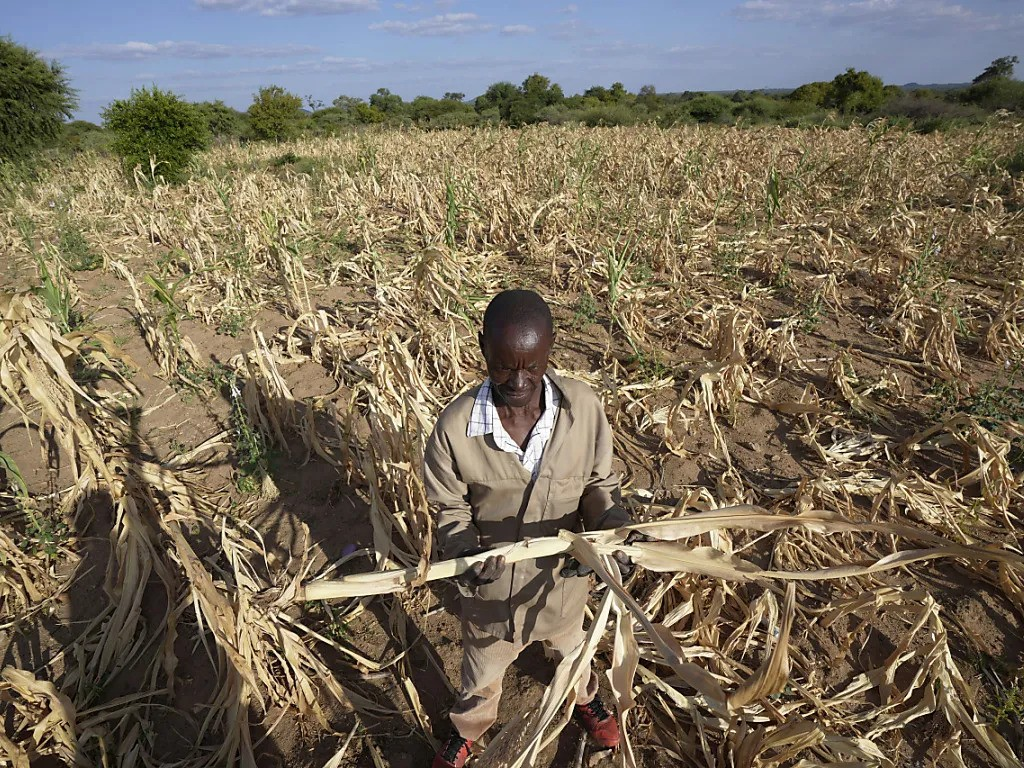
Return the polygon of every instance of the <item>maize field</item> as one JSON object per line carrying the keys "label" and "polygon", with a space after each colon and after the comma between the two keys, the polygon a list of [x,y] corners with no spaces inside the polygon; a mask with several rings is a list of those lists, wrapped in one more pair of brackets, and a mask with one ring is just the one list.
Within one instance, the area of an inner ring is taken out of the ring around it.
{"label": "maize field", "polygon": [[[476,337],[488,299],[504,288],[533,287],[551,303],[556,319],[555,369],[593,385],[607,407],[626,504],[650,540],[625,547],[641,566],[622,584],[609,560],[629,529],[532,540],[507,548],[509,560],[567,552],[596,570],[585,644],[556,667],[530,648],[508,675],[498,725],[474,761],[485,768],[597,765],[709,768],[1021,766],[1024,749],[1024,367],[1024,180],[1001,160],[1021,151],[1024,127],[1002,117],[977,130],[917,135],[880,122],[851,130],[722,127],[536,128],[362,133],[282,144],[223,145],[202,154],[183,185],[152,184],[152,167],[126,180],[113,159],[84,154],[62,160],[0,206],[0,715],[0,765],[283,767],[426,766],[446,731],[461,655],[453,576],[469,561],[438,562],[420,470],[424,443],[441,408],[485,375]],[[592,657],[625,731],[616,755],[586,754],[566,700]]]}

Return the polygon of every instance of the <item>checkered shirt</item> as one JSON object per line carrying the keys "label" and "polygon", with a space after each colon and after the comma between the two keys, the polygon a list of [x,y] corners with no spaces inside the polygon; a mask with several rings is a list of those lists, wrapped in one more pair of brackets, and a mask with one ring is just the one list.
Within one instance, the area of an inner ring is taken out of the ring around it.
{"label": "checkered shirt", "polygon": [[475,437],[492,434],[497,446],[503,451],[515,454],[523,466],[535,479],[538,473],[542,456],[553,430],[562,395],[547,375],[543,379],[545,408],[540,418],[529,435],[526,448],[522,450],[509,435],[503,426],[492,398],[492,385],[489,377],[484,381],[473,405],[467,430],[467,437]]}

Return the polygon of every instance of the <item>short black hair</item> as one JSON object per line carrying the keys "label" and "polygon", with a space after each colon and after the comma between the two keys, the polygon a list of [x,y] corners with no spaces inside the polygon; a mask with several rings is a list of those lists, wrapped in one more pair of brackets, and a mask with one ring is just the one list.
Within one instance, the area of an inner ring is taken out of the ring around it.
{"label": "short black hair", "polygon": [[512,325],[542,326],[552,338],[554,334],[554,326],[550,307],[540,295],[530,290],[515,289],[503,291],[495,296],[488,305],[484,313],[482,334],[485,338],[494,332]]}

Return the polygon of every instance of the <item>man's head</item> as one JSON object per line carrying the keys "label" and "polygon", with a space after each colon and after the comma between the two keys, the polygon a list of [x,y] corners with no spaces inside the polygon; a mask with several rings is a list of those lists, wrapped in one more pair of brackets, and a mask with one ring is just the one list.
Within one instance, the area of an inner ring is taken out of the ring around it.
{"label": "man's head", "polygon": [[479,341],[496,397],[499,402],[515,407],[522,407],[539,402],[543,379],[554,340],[553,323],[550,308],[536,292],[525,290],[507,290],[495,296],[486,309]]}

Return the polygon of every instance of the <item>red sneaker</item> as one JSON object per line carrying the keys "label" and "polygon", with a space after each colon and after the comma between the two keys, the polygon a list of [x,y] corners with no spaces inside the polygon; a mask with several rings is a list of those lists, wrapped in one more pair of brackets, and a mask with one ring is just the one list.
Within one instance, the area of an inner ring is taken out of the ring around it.
{"label": "red sneaker", "polygon": [[432,768],[462,768],[467,762],[470,756],[470,748],[473,742],[462,738],[457,731],[453,728],[446,743],[437,753],[432,764]]}
{"label": "red sneaker", "polygon": [[575,717],[587,732],[602,749],[613,749],[618,747],[620,738],[619,727],[615,716],[608,712],[600,698],[596,696],[589,704],[575,706]]}

